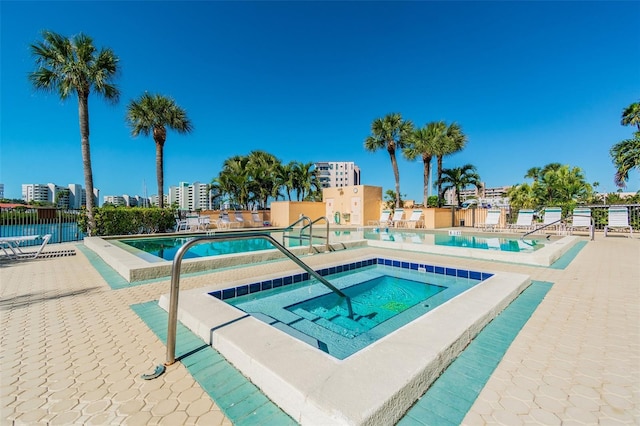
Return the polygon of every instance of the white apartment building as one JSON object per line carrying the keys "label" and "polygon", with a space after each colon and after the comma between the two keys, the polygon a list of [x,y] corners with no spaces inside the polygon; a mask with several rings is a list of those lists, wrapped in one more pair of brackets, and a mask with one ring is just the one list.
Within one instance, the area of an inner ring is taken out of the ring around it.
{"label": "white apartment building", "polygon": [[4,199],[4,184],[2,183],[0,183],[0,199]]}
{"label": "white apartment building", "polygon": [[317,162],[315,165],[321,186],[321,188],[355,186],[360,185],[360,168],[353,162]]}
{"label": "white apartment building", "polygon": [[[470,189],[461,190],[460,195],[461,201],[463,202],[469,199],[476,199],[480,205],[497,207],[509,205],[509,200],[506,195],[511,186],[506,186],[487,188],[482,182],[480,189],[474,187]],[[457,198],[455,189],[448,189],[444,195],[446,205],[457,205]]]}
{"label": "white apartment building", "polygon": [[211,209],[208,185],[199,182],[195,182],[190,184],[186,182],[180,182],[178,186],[173,186],[169,188],[169,193],[166,201],[170,205],[177,204],[179,209],[192,211],[197,210],[206,210]]}
{"label": "white apartment building", "polygon": [[[66,187],[51,183],[46,184],[22,184],[22,199],[26,202],[42,202],[55,203],[57,206],[65,208],[78,209],[86,204],[86,191],[80,184],[70,184]],[[94,187],[94,203],[98,203],[99,190]]]}

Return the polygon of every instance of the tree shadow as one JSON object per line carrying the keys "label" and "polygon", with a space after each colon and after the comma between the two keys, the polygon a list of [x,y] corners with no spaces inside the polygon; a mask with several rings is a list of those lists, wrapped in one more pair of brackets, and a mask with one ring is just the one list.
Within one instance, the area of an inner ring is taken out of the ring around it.
{"label": "tree shadow", "polygon": [[31,293],[23,294],[12,297],[0,299],[0,311],[7,311],[7,310],[24,308],[34,304],[67,297],[71,297],[91,293],[101,288],[96,286],[82,289],[64,292],[50,291],[46,291],[43,293]]}

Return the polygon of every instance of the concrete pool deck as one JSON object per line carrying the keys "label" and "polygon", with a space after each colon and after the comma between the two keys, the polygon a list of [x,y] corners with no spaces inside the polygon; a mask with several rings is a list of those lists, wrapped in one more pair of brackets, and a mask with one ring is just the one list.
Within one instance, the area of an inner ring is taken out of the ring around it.
{"label": "concrete pool deck", "polygon": [[[34,424],[232,424],[181,362],[172,365],[164,375],[152,381],[143,381],[139,375],[151,372],[165,357],[165,346],[132,309],[133,305],[156,300],[169,289],[167,280],[113,290],[80,250],[77,256],[0,264],[1,298],[0,370],[1,396],[0,415],[3,423]],[[529,275],[534,280],[552,282],[553,286],[511,345],[464,418],[463,424],[541,424],[582,423],[639,424],[640,418],[640,239],[615,236],[604,238],[600,232],[594,241],[589,241],[566,268],[560,269],[424,254],[422,260],[437,264],[445,264],[468,269],[513,272]],[[207,286],[208,274],[185,277],[182,281],[183,290]],[[234,280],[253,275],[250,267],[239,270],[231,269],[219,272]],[[322,261],[323,256],[340,258],[344,251],[310,258],[309,263]]]}

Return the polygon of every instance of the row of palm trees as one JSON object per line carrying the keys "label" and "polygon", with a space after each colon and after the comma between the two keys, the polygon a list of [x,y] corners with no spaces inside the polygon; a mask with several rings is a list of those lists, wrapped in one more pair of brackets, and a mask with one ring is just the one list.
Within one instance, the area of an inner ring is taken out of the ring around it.
{"label": "row of palm trees", "polygon": [[[115,78],[119,71],[119,59],[110,48],[96,49],[91,37],[81,34],[69,38],[47,30],[42,32],[42,40],[36,42],[30,46],[35,62],[36,68],[28,77],[35,90],[57,93],[63,101],[73,95],[77,96],[85,190],[87,194],[86,201],[87,228],[90,236],[95,227],[94,210],[95,206],[93,177],[90,150],[89,95],[93,93],[114,104],[119,101],[120,92],[114,82]],[[193,128],[185,110],[178,106],[173,99],[157,94],[149,94],[145,92],[139,99],[131,101],[127,109],[126,120],[134,137],[142,134],[146,136],[152,135],[156,146],[156,168],[159,206],[163,208],[164,167],[163,150],[167,135],[167,128],[183,133],[190,133]]]}
{"label": "row of palm trees", "polygon": [[[424,205],[428,206],[429,179],[431,172],[431,160],[436,157],[437,171],[436,187],[439,207],[443,204],[447,180],[443,180],[443,157],[460,151],[466,146],[467,138],[457,123],[448,124],[443,121],[430,122],[421,128],[416,128],[411,120],[404,120],[400,113],[390,113],[383,117],[375,119],[371,125],[371,132],[364,142],[365,149],[372,152],[382,149],[386,149],[390,157],[395,180],[395,207],[399,208],[401,204],[400,179],[396,155],[396,150],[400,149],[407,160],[413,161],[420,157],[424,165],[423,174],[423,189]],[[465,175],[474,174],[474,176],[468,176],[467,180],[479,182],[479,177],[472,165],[465,165]],[[460,167],[456,172],[463,172]]]}
{"label": "row of palm trees", "polygon": [[321,198],[321,187],[318,174],[313,163],[305,163],[294,161],[284,164],[272,154],[262,151],[254,151],[246,156],[236,155],[224,161],[222,168],[218,176],[212,180],[210,187],[210,194],[214,205],[226,202],[239,207],[249,209],[253,207],[266,208],[268,201],[286,198],[292,202],[292,193],[295,193],[295,200],[315,201]]}

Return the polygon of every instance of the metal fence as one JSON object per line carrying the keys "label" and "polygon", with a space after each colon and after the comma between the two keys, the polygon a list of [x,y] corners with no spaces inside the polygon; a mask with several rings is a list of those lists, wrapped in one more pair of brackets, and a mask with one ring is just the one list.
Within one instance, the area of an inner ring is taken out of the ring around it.
{"label": "metal fence", "polygon": [[[580,208],[587,207],[591,209],[591,214],[594,220],[595,230],[603,230],[608,223],[608,211],[609,207],[623,207],[627,208],[629,216],[629,223],[634,230],[640,230],[640,204],[614,205],[606,205],[600,204],[598,205],[581,205]],[[470,208],[468,209],[460,209],[455,212],[454,217],[454,226],[474,227],[485,222],[488,209],[482,208]],[[506,209],[501,209],[502,211],[499,226],[504,227],[508,224],[516,223],[518,211]],[[539,210],[536,215],[541,222],[544,215],[543,210]],[[571,212],[563,212],[563,217],[570,217]]]}
{"label": "metal fence", "polygon": [[[54,208],[0,208],[0,236],[4,237],[51,234],[50,243],[56,243],[82,241],[85,235],[78,227],[78,220],[80,216],[81,210],[62,209]],[[37,245],[41,242],[33,241],[31,245]]]}

